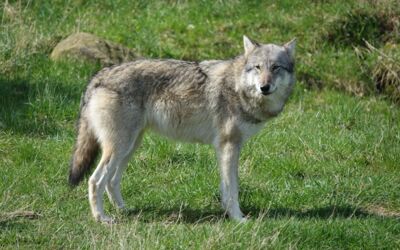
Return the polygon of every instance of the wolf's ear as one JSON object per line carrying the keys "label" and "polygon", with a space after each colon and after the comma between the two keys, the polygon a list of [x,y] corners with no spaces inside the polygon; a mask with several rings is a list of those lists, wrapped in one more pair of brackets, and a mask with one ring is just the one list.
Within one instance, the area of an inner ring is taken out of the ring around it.
{"label": "wolf's ear", "polygon": [[287,51],[289,55],[290,55],[293,59],[295,55],[296,39],[295,37],[294,39],[293,39],[289,42],[284,45],[284,47]]}
{"label": "wolf's ear", "polygon": [[244,48],[245,52],[245,56],[246,56],[258,46],[260,45],[257,42],[253,41],[250,39],[245,35],[243,37]]}

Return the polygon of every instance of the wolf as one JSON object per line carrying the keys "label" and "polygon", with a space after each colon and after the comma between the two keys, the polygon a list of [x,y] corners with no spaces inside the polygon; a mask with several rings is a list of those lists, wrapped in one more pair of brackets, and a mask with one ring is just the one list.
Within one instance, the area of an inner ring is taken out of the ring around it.
{"label": "wolf", "polygon": [[103,206],[103,197],[105,190],[111,202],[119,209],[126,208],[120,190],[122,175],[132,154],[139,146],[145,131],[152,130],[175,140],[211,144],[215,149],[220,172],[220,186],[222,207],[232,220],[243,222],[247,219],[241,210],[239,204],[238,168],[240,151],[245,142],[262,128],[266,122],[280,113],[292,91],[295,83],[295,39],[283,45],[269,44],[261,44],[243,35],[244,53],[230,60],[211,60],[199,62],[192,62],[168,59],[142,59],[102,69],[93,77],[81,99],[80,113],[77,128],[77,137],[70,166],[69,183],[73,186],[77,185],[90,170],[95,161],[97,154],[101,150],[101,156],[96,168],[88,181],[89,201],[93,217],[98,221],[112,223],[114,219],[105,214]]}

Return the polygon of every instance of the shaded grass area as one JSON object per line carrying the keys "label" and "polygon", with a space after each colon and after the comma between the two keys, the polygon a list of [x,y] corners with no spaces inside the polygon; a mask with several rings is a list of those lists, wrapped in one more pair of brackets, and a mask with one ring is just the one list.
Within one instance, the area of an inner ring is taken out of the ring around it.
{"label": "shaded grass area", "polygon": [[[67,123],[70,123],[76,119],[76,107],[79,103],[80,97],[85,87],[85,83],[89,76],[99,67],[78,63],[78,66],[71,68],[71,63],[67,64],[62,63],[58,64],[54,64],[48,61],[47,57],[40,56],[36,56],[31,59],[35,63],[29,71],[23,71],[13,74],[0,75],[0,127],[6,131],[11,131],[14,133],[24,133],[30,135],[35,134],[39,135],[56,134],[68,127]],[[71,75],[75,76],[71,79]]]}
{"label": "shaded grass area", "polygon": [[381,45],[389,41],[398,43],[400,39],[399,33],[400,29],[400,4],[396,1],[369,1],[369,4],[361,5],[350,9],[330,24],[326,37],[331,44],[339,48],[345,46],[366,46],[365,40],[375,45]]}
{"label": "shaded grass area", "polygon": [[[283,1],[217,2],[203,1],[175,3],[136,1],[75,1],[66,4],[62,1],[8,1],[8,5],[2,3],[0,42],[0,242],[1,248],[158,248],[242,248],[260,249],[269,248],[396,248],[400,248],[400,168],[400,119],[398,106],[374,93],[374,82],[360,70],[359,57],[354,53],[353,44],[342,44],[322,39],[338,18],[346,17],[350,8],[363,9],[369,13],[374,11],[367,1],[311,1],[307,5],[302,1]],[[260,41],[284,43],[296,35],[299,41],[297,70],[299,81],[292,98],[282,115],[268,123],[263,131],[246,145],[241,156],[241,205],[250,218],[248,224],[237,224],[226,219],[219,203],[219,176],[213,149],[208,146],[173,143],[153,134],[145,136],[143,144],[130,163],[122,184],[124,197],[131,210],[119,213],[106,201],[107,213],[114,215],[120,223],[112,226],[95,223],[91,218],[85,183],[74,190],[67,186],[68,163],[75,137],[74,126],[79,106],[79,100],[86,83],[100,66],[73,62],[52,63],[47,57],[54,42],[74,31],[87,31],[133,48],[147,57],[168,57],[197,60],[232,57],[242,52],[241,35],[246,34]],[[334,89],[344,89],[359,96],[340,93]],[[395,34],[391,34],[390,41],[395,42]]]}

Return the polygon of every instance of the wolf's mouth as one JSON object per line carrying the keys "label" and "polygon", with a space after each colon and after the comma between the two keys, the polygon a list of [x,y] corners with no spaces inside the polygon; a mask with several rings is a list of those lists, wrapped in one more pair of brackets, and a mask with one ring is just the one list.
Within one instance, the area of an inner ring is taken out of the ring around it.
{"label": "wolf's mouth", "polygon": [[275,92],[276,88],[274,88],[274,89],[266,91],[261,91],[264,96],[266,96],[270,95]]}
{"label": "wolf's mouth", "polygon": [[272,94],[274,92],[268,92],[270,91],[266,92],[263,91],[262,94],[265,96]]}

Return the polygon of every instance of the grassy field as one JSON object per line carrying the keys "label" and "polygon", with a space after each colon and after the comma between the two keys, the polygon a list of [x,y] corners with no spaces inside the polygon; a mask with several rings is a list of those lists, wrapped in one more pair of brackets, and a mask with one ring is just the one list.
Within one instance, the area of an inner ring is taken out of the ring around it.
{"label": "grassy field", "polygon": [[[379,49],[400,42],[400,34],[395,32],[398,26],[386,26],[400,11],[395,1],[380,1],[380,5],[369,1],[203,1],[154,2],[121,0],[19,1],[0,2],[0,248],[66,248],[225,249],[299,248],[304,249],[400,249],[400,107],[387,93],[375,94],[374,82],[356,51],[365,49],[363,38]],[[74,127],[79,107],[80,96],[87,82],[101,66],[69,61],[54,63],[48,57],[52,48],[60,39],[76,31],[89,32],[132,48],[145,57],[197,60],[230,58],[242,52],[242,34],[263,42],[284,43],[294,37],[298,38],[297,65],[298,82],[294,94],[282,115],[267,124],[262,132],[247,143],[241,156],[240,177],[241,185],[240,202],[250,221],[244,225],[226,220],[219,203],[219,175],[213,150],[209,146],[174,143],[152,133],[145,136],[143,144],[131,161],[122,183],[122,191],[128,206],[132,208],[129,213],[119,213],[106,201],[107,212],[116,216],[120,223],[109,226],[93,222],[89,208],[86,183],[73,190],[67,184],[68,166],[75,137]]]}

